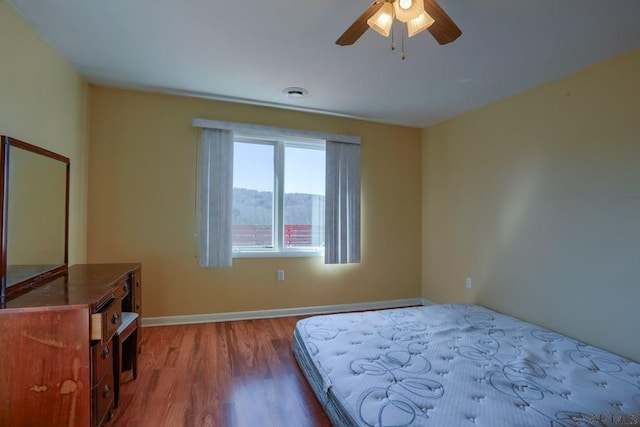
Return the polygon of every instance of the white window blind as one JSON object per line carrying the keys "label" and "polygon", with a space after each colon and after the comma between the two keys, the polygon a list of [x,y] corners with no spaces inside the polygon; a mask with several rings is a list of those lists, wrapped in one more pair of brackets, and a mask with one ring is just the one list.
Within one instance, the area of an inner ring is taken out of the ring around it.
{"label": "white window blind", "polygon": [[327,141],[326,146],[326,202],[325,225],[325,264],[359,263],[361,254],[360,247],[361,228],[360,173],[360,145]]}
{"label": "white window blind", "polygon": [[211,129],[203,129],[199,150],[198,179],[198,227],[199,259],[201,267],[227,267],[232,265],[232,210],[233,188],[233,145],[234,141],[233,132],[229,130]]}

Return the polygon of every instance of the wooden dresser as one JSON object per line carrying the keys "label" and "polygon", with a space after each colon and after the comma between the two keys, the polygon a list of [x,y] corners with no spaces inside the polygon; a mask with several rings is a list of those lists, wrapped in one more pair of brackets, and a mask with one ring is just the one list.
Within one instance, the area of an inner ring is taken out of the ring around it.
{"label": "wooden dresser", "polygon": [[[113,353],[112,338],[120,323],[122,311],[136,311],[141,319],[141,264],[82,264],[69,267],[67,272],[7,302],[6,308],[0,309],[0,426],[59,426],[72,427],[101,426],[111,418],[113,407]],[[141,331],[139,330],[137,348],[139,352]]]}

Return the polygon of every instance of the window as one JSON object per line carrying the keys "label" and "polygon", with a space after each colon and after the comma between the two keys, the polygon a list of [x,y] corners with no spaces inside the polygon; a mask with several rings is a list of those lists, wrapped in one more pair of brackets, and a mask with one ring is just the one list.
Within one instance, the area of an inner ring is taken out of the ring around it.
{"label": "window", "polygon": [[233,184],[232,248],[234,256],[266,256],[270,254],[305,255],[322,254],[324,243],[325,175],[325,141],[277,140],[237,134],[234,139]]}
{"label": "window", "polygon": [[197,174],[197,236],[199,264],[203,267],[232,267],[234,256],[283,256],[324,254],[324,264],[360,263],[360,137],[193,118],[193,126],[202,128],[198,151]]}

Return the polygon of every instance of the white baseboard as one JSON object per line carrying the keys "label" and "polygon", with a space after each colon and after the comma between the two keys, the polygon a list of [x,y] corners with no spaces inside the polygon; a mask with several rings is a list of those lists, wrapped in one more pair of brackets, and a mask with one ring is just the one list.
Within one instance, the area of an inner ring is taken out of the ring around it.
{"label": "white baseboard", "polygon": [[149,317],[142,317],[142,327],[205,323],[269,318],[295,316],[301,316],[356,311],[381,309],[420,305],[431,305],[430,301],[420,298],[407,299],[349,304],[344,304],[295,308],[249,311],[175,316]]}

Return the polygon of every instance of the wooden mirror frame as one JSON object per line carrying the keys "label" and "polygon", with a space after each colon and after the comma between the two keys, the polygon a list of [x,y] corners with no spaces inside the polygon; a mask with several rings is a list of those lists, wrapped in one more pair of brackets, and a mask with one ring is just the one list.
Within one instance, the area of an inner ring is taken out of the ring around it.
{"label": "wooden mirror frame", "polygon": [[[50,151],[8,136],[1,136],[0,155],[0,198],[2,202],[2,208],[0,212],[0,240],[1,244],[0,267],[0,279],[1,283],[0,296],[0,307],[5,307],[6,302],[14,297],[42,284],[49,278],[55,277],[67,271],[68,265],[69,198],[70,168],[70,160],[66,157]],[[64,204],[64,246],[63,263],[46,270],[40,271],[31,276],[18,281],[9,286],[7,282],[7,246],[9,230],[7,217],[9,202],[10,157],[12,147],[20,149],[61,162],[66,165],[65,199]]]}

